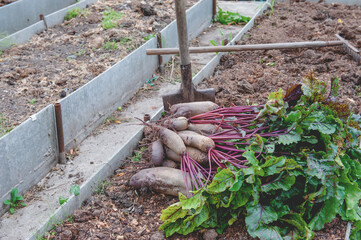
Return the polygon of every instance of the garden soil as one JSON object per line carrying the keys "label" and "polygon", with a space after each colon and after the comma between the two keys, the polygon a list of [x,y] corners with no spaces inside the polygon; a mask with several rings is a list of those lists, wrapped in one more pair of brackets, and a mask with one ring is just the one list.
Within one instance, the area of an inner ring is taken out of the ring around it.
{"label": "garden soil", "polygon": [[[361,67],[357,65],[341,46],[318,49],[274,50],[236,53],[224,55],[213,76],[203,82],[200,87],[214,87],[216,91],[216,102],[222,106],[228,106],[232,104],[245,105],[265,102],[269,93],[280,88],[285,89],[295,83],[299,83],[306,74],[312,71],[320,79],[329,82],[332,76],[338,77],[340,81],[340,95],[339,100],[349,104],[354,112],[361,113],[360,89],[361,81]],[[115,171],[115,175],[106,181],[99,185],[95,195],[85,202],[83,208],[75,212],[73,216],[63,223],[58,225],[43,238],[48,239],[164,239],[164,233],[156,231],[161,223],[160,218],[161,210],[178,200],[173,197],[156,193],[146,189],[136,190],[128,186],[128,182],[131,176],[140,170],[152,166],[148,159],[148,150],[144,150],[142,159],[134,157],[124,160],[125,165]],[[345,6],[334,4],[296,2],[292,4],[286,3],[275,4],[274,13],[269,12],[257,19],[256,26],[237,44],[268,43],[295,41],[336,40],[335,33],[339,34],[350,41],[356,48],[361,48],[361,8],[354,6]],[[251,239],[245,228],[244,219],[240,219],[219,236],[210,230],[204,230],[185,236],[175,235],[169,239]],[[325,229],[316,233],[316,239],[333,240],[344,239],[346,230],[346,223],[337,218],[330,223],[325,225]],[[147,147],[156,136],[146,132],[146,137],[140,142],[140,147]]]}
{"label": "garden soil", "polygon": [[17,0],[0,0],[0,7],[14,2]]}

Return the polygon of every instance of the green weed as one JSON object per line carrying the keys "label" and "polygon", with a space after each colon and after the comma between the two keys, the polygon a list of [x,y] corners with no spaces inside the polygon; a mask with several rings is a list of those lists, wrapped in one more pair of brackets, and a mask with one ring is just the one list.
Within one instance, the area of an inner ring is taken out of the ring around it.
{"label": "green weed", "polygon": [[110,9],[112,8],[107,8],[107,9],[103,14],[102,23],[101,25],[103,29],[107,30],[112,28],[116,28],[120,26],[119,25],[117,22],[117,20],[118,20],[122,17],[122,13],[120,12],[115,12],[117,11]]}
{"label": "green weed", "polygon": [[37,99],[32,99],[28,102],[32,105],[35,104],[37,101]]}
{"label": "green weed", "polygon": [[6,120],[0,112],[0,137],[4,136],[5,135],[10,132],[13,128],[14,127],[5,127],[5,122]]}
{"label": "green weed", "polygon": [[104,195],[104,191],[110,186],[111,186],[111,183],[109,181],[105,180],[103,182],[99,183],[97,187],[94,192],[95,194],[99,194]]}
{"label": "green weed", "polygon": [[[221,40],[220,45],[223,46],[227,45],[232,39],[232,33],[229,33],[227,36],[221,29],[220,27],[219,30],[221,36]],[[210,42],[213,46],[217,46],[218,45],[217,41],[213,40],[210,41]]]}
{"label": "green weed", "polygon": [[[232,39],[232,33],[229,33],[226,37],[226,34],[219,28],[220,33],[221,37],[221,40],[220,45],[222,46],[226,46]],[[215,40],[210,40],[210,44],[214,46],[218,46],[218,42]],[[217,52],[216,52],[217,54],[219,53]]]}
{"label": "green weed", "polygon": [[142,156],[144,150],[146,150],[146,147],[142,147],[140,150],[135,152],[135,154],[131,159],[131,161],[135,162],[139,162],[141,160]]}
{"label": "green weed", "polygon": [[118,43],[114,41],[110,41],[103,43],[103,44],[102,48],[108,50],[113,51],[118,49]]}
{"label": "green weed", "polygon": [[79,56],[83,55],[87,52],[86,51],[85,49],[82,49],[78,52],[73,52],[74,55]]}
{"label": "green weed", "polygon": [[18,194],[18,190],[17,188],[13,188],[11,191],[11,198],[4,201],[3,203],[10,206],[9,212],[12,214],[15,212],[15,208],[20,207],[20,206],[25,208],[26,204],[22,202],[24,198],[23,197],[22,195]]}
{"label": "green weed", "polygon": [[67,198],[60,196],[58,199],[60,205],[62,205],[68,201],[68,198]]}
{"label": "green weed", "polygon": [[72,185],[69,191],[70,194],[74,194],[76,196],[80,195],[80,186],[76,184],[74,185]]}
{"label": "green weed", "polygon": [[64,16],[64,20],[68,21],[78,16],[85,16],[89,13],[88,12],[86,9],[82,9],[78,7],[76,7],[68,11],[65,17]]}
{"label": "green weed", "polygon": [[145,41],[147,41],[151,39],[152,38],[156,37],[156,34],[151,34],[145,37],[144,38]]}
{"label": "green weed", "polygon": [[241,22],[245,22],[246,23],[250,21],[252,19],[249,17],[243,16],[238,13],[236,13],[228,11],[223,11],[219,6],[218,8],[218,12],[216,17],[216,21],[222,24],[227,25],[237,24]]}
{"label": "green weed", "polygon": [[127,37],[122,37],[124,38],[120,38],[118,39],[119,43],[119,44],[123,45],[127,45],[128,43],[132,41],[132,39]]}

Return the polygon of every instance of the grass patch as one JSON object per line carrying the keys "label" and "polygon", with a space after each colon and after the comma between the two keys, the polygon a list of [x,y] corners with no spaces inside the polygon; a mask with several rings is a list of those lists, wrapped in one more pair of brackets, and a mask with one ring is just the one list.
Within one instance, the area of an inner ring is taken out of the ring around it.
{"label": "grass patch", "polygon": [[6,119],[5,118],[3,115],[3,114],[0,113],[0,137],[4,136],[5,135],[10,132],[13,128],[14,127],[6,127],[5,124]]}
{"label": "grass patch", "polygon": [[119,25],[117,22],[117,20],[118,20],[122,17],[122,13],[121,12],[117,12],[114,10],[110,8],[106,8],[108,9],[103,13],[102,23],[101,25],[103,29],[107,30],[112,28],[116,28],[120,26]]}
{"label": "grass patch", "polygon": [[115,41],[109,41],[104,43],[103,42],[102,48],[108,50],[112,51],[117,50],[118,46],[118,43]]}
{"label": "grass patch", "polygon": [[83,16],[85,17],[88,13],[89,12],[85,9],[82,9],[78,7],[76,7],[74,8],[70,10],[69,10],[64,18],[64,20],[68,21],[78,16]]}

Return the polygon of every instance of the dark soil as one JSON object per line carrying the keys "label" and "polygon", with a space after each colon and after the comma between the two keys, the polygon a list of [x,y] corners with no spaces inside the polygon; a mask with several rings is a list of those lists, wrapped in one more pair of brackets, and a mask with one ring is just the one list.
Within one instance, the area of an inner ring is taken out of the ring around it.
{"label": "dark soil", "polygon": [[[245,52],[223,56],[219,65],[211,78],[204,82],[203,86],[215,88],[217,93],[217,104],[229,106],[230,104],[243,105],[264,103],[269,93],[280,88],[285,89],[294,84],[299,83],[306,74],[313,71],[318,78],[327,82],[334,76],[340,79],[340,101],[349,104],[354,112],[359,113],[361,109],[360,93],[361,77],[361,68],[342,47],[329,47],[323,48],[284,50],[276,50]],[[319,41],[338,40],[335,35],[337,33],[349,41],[357,48],[361,49],[361,8],[356,6],[344,6],[337,4],[330,5],[321,3],[295,3],[291,5],[285,3],[275,6],[275,12],[272,16],[264,15],[258,19],[253,30],[242,39],[238,44],[249,44],[306,41]]]}
{"label": "dark soil", "polygon": [[0,7],[14,2],[17,0],[0,0]]}
{"label": "dark soil", "polygon": [[[112,66],[149,39],[175,19],[174,1],[150,1],[144,4],[139,1],[119,0],[99,0],[84,10],[76,17],[39,34],[32,37],[28,43],[21,45],[14,46],[4,52],[0,51],[0,137],[1,135],[1,128],[8,129],[15,127],[24,121],[30,116],[39,111],[47,105],[51,104],[73,92]],[[122,13],[122,17],[117,21],[118,27],[105,30],[101,25],[104,12],[113,10]],[[199,0],[187,0],[187,7],[193,6]]]}
{"label": "dark soil", "polygon": [[[216,99],[219,105],[226,106],[232,104],[243,105],[255,103],[264,103],[267,99],[268,94],[281,88],[285,89],[292,84],[300,82],[307,73],[313,70],[318,78],[329,82],[331,75],[340,78],[340,100],[349,104],[356,113],[361,111],[361,103],[359,93],[359,86],[361,82],[361,67],[357,65],[341,46],[320,49],[274,50],[267,51],[247,52],[225,55],[222,59],[213,76],[203,83],[202,87],[214,87],[217,92]],[[159,218],[162,209],[177,201],[176,198],[155,193],[145,189],[137,190],[130,188],[127,184],[131,176],[138,171],[151,165],[147,160],[146,150],[140,162],[128,160],[124,167],[115,171],[115,175],[99,188],[98,193],[86,202],[81,210],[77,210],[71,219],[56,227],[45,237],[51,239],[164,239],[164,234],[156,231],[161,222]],[[244,37],[240,44],[295,41],[336,40],[335,33],[339,33],[357,47],[361,49],[361,28],[358,24],[361,20],[361,8],[354,6],[329,5],[321,3],[295,3],[291,5],[287,4],[277,4],[272,15],[266,14],[259,18],[254,29]],[[337,218],[325,226],[324,230],[316,233],[316,240],[345,239],[346,223]],[[243,219],[241,219],[226,230],[222,235],[218,235],[217,239],[251,239],[246,230]],[[185,236],[175,235],[169,239],[202,239],[209,231],[204,230]],[[154,136],[148,135],[141,142],[141,146],[147,146]]]}

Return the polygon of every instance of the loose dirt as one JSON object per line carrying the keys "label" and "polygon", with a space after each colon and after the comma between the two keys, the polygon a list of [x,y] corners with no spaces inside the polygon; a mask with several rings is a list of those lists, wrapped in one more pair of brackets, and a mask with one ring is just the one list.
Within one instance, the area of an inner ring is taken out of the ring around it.
{"label": "loose dirt", "polygon": [[0,7],[14,2],[17,0],[0,0]]}
{"label": "loose dirt", "polygon": [[[175,19],[175,14],[173,1],[151,1],[145,2],[125,0],[100,0],[81,11],[78,16],[59,25],[32,37],[28,43],[12,47],[4,52],[0,52],[0,126],[7,131],[16,126],[47,105],[53,103],[71,93],[119,61],[149,39],[156,35],[153,35]],[[105,30],[102,26],[102,20],[105,13],[114,11],[121,12],[122,17],[116,21],[118,27]],[[193,6],[196,0],[187,1],[187,7]]]}
{"label": "loose dirt", "polygon": [[[218,104],[225,106],[232,104],[242,105],[265,102],[269,93],[301,81],[303,76],[313,70],[318,78],[329,82],[331,75],[340,78],[340,100],[349,104],[355,112],[359,113],[361,106],[359,86],[361,82],[361,69],[341,47],[319,49],[277,50],[237,53],[224,55],[213,76],[203,82],[202,87],[213,87],[217,90],[216,99]],[[83,208],[75,212],[73,216],[63,223],[57,226],[45,236],[45,239],[164,239],[164,234],[156,231],[161,223],[159,218],[162,209],[177,201],[176,198],[155,193],[146,189],[136,190],[131,188],[127,184],[131,176],[140,170],[151,166],[148,160],[148,150],[144,150],[142,154],[138,152],[133,157],[126,160],[123,167],[115,171],[115,175],[100,185],[95,195],[85,202]],[[244,37],[240,44],[282,42],[293,41],[336,40],[334,34],[338,33],[345,38],[351,41],[356,47],[361,48],[361,27],[357,25],[361,17],[361,8],[354,6],[343,6],[338,4],[308,3],[301,2],[292,4],[287,3],[277,4],[271,16],[269,11],[258,19],[255,28]],[[316,233],[316,239],[345,239],[346,223],[339,219],[335,220],[326,225],[324,230]],[[217,239],[251,239],[246,230],[244,223],[242,218],[222,234],[218,235]],[[186,236],[174,236],[169,239],[201,239],[212,232],[203,230]],[[140,147],[147,147],[155,136],[148,135],[140,142]]]}

